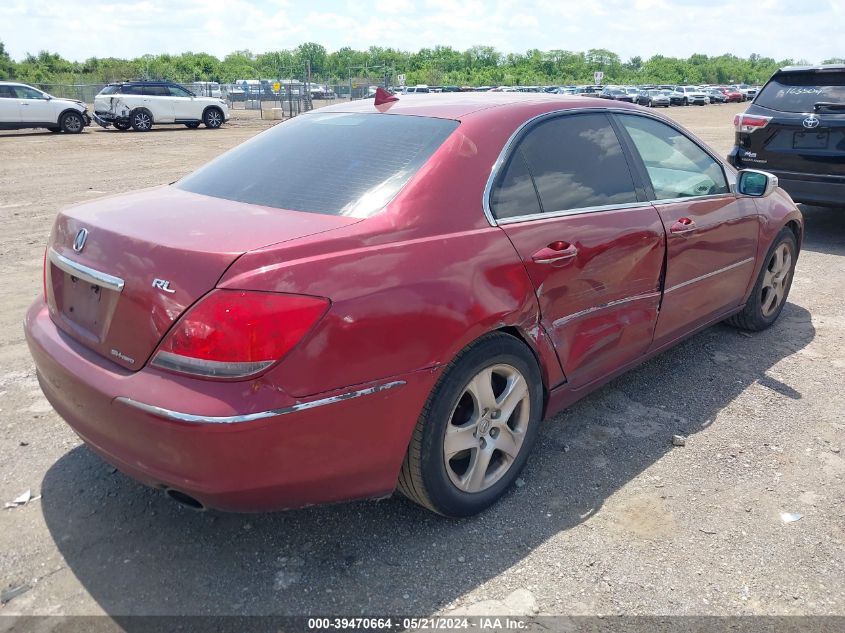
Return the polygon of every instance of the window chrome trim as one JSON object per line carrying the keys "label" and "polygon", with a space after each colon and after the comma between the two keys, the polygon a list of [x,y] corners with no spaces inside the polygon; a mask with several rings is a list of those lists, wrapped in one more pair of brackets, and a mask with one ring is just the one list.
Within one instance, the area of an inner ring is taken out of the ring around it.
{"label": "window chrome trim", "polygon": [[[710,149],[702,144],[699,139],[681,128],[673,121],[662,118],[654,113],[641,111],[636,109],[592,106],[580,108],[565,108],[542,113],[525,121],[511,134],[493,165],[483,192],[483,208],[484,214],[491,226],[541,219],[545,217],[549,218],[614,209],[640,208],[653,204],[664,204],[730,197],[736,197],[735,188],[736,176],[730,177],[724,161]],[[654,199],[627,205],[611,205],[577,208],[561,211],[497,219],[493,215],[490,203],[493,186],[504,164],[510,157],[511,152],[518,138],[525,129],[543,119],[572,114],[591,113],[597,112],[612,115],[620,114],[644,117],[663,123],[681,134],[692,142],[720,166],[731,191],[725,193],[665,200]]]}
{"label": "window chrome trim", "polygon": [[69,259],[61,255],[51,247],[48,252],[48,257],[51,263],[61,270],[71,275],[89,283],[119,292],[123,290],[125,283],[123,279],[111,275],[94,269]]}
{"label": "window chrome trim", "polygon": [[616,210],[621,211],[631,209],[646,208],[652,206],[652,202],[634,202],[632,203],[595,206],[591,207],[584,207],[558,211],[505,218],[497,220],[498,225],[504,225],[537,220],[558,218],[573,215],[579,215],[603,211]]}
{"label": "window chrome trim", "polygon": [[751,257],[722,268],[675,285],[669,288],[665,289],[664,293],[667,294],[698,282],[753,262],[755,261],[755,257]]}
{"label": "window chrome trim", "polygon": [[249,414],[226,416],[206,416],[175,411],[144,403],[122,396],[115,398],[115,400],[136,409],[166,420],[191,424],[236,424],[255,421],[307,410],[324,406],[377,393],[405,385],[407,381],[397,380],[359,390],[311,401],[298,403],[292,406]]}

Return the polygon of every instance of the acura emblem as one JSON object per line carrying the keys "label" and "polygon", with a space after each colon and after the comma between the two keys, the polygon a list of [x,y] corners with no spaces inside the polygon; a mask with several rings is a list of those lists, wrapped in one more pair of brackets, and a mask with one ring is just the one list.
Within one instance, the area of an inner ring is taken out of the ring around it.
{"label": "acura emblem", "polygon": [[82,227],[77,233],[73,243],[73,250],[76,252],[80,252],[83,250],[88,234],[88,230]]}
{"label": "acura emblem", "polygon": [[815,115],[811,115],[803,120],[803,126],[808,129],[814,129],[818,127],[820,123],[820,121]]}

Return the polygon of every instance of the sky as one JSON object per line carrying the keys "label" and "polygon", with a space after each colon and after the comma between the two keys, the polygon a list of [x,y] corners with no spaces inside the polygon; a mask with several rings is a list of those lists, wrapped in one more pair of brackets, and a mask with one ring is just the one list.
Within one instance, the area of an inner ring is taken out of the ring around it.
{"label": "sky", "polygon": [[412,51],[443,44],[462,50],[474,45],[492,45],[504,53],[523,52],[531,48],[582,51],[592,48],[608,48],[626,60],[633,56],[647,58],[655,54],[683,57],[696,53],[711,55],[730,53],[744,57],[754,53],[780,60],[788,58],[816,63],[828,58],[845,56],[845,0],[521,0],[114,0],[0,0],[0,39],[14,59],[43,50],[59,53],[66,58],[81,61],[90,57],[135,57],[148,53],[208,52],[221,58],[234,50],[249,49],[255,53],[292,48],[311,40],[333,51],[346,45],[361,50],[373,45]]}

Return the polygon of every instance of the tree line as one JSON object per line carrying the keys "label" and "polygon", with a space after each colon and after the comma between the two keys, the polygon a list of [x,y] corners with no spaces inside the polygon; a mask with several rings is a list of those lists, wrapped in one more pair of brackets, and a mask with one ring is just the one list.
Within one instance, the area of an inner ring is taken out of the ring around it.
{"label": "tree line", "polygon": [[[67,60],[58,54],[45,51],[27,55],[17,62],[11,58],[0,40],[0,79],[13,79],[29,83],[68,84],[102,83],[131,79],[168,79],[179,82],[210,81],[229,83],[242,79],[304,79],[309,67],[312,81],[344,85],[348,80],[397,83],[397,74],[404,74],[408,85],[420,84],[469,86],[590,84],[596,71],[604,72],[604,84],[641,84],[648,83],[687,84],[764,83],[778,67],[807,61],[803,60],[779,60],[754,54],[744,58],[729,54],[714,56],[695,54],[686,59],[656,55],[646,59],[636,56],[624,61],[614,52],[604,49],[577,52],[560,49],[544,51],[532,49],[522,53],[502,53],[490,46],[474,46],[462,52],[446,45],[411,52],[373,46],[364,51],[345,47],[331,53],[318,43],[306,43],[292,49],[255,54],[247,50],[234,51],[221,59],[206,53],[146,55],[132,59],[94,57],[81,62]],[[844,60],[825,60],[830,63]]]}

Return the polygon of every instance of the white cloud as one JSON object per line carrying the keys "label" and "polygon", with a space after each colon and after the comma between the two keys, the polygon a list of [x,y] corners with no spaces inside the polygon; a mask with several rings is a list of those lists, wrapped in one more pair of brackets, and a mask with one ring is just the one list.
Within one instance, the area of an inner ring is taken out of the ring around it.
{"label": "white cloud", "polygon": [[749,55],[754,52],[779,59],[806,59],[813,62],[842,55],[840,32],[836,27],[845,21],[845,0],[761,0],[752,12],[732,0],[441,0],[377,0],[372,4],[349,0],[331,0],[306,3],[283,0],[127,0],[123,2],[100,0],[0,0],[0,36],[15,59],[46,49],[78,61],[93,56],[133,57],[146,53],[205,51],[222,57],[230,51],[248,48],[255,52],[292,48],[305,41],[318,41],[332,51],[344,46],[365,49],[373,44],[411,50],[441,44],[463,49],[476,44],[491,45],[504,52],[522,52],[531,48],[581,50],[607,48],[625,57],[660,54],[686,57],[692,53]]}

